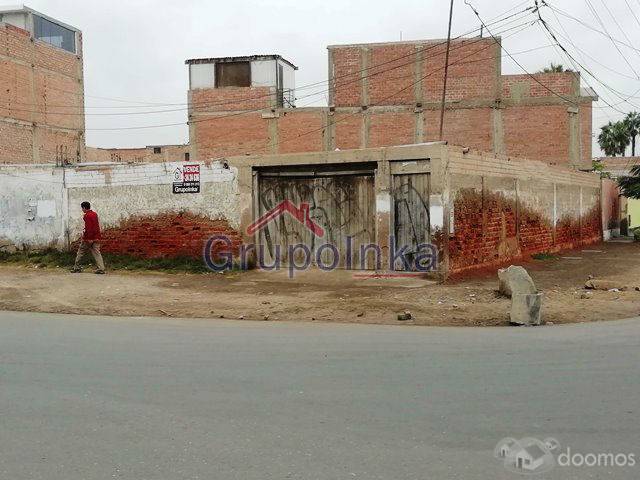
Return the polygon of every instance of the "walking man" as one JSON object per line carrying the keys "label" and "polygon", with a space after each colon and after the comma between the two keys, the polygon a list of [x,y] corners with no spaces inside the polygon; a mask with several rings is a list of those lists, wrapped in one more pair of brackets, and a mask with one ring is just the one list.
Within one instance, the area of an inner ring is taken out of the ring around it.
{"label": "walking man", "polygon": [[81,272],[80,262],[83,256],[90,250],[97,267],[96,274],[105,274],[105,266],[100,251],[100,242],[101,236],[98,215],[91,208],[90,202],[81,202],[81,207],[84,214],[83,218],[85,226],[82,239],[79,247],[72,272],[77,273]]}

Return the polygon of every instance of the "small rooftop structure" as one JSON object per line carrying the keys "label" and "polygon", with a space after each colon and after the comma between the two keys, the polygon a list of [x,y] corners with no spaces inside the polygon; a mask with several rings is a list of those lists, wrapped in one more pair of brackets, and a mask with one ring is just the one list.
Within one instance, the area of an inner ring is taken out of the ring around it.
{"label": "small rooftop structure", "polygon": [[276,54],[262,55],[219,57],[189,59],[184,62],[189,68],[189,89],[216,89],[230,87],[242,87],[246,88],[269,87],[275,88],[277,92],[277,106],[293,107],[295,100],[294,92],[295,84],[295,71],[299,68],[291,62]]}
{"label": "small rooftop structure", "polygon": [[36,39],[44,42],[72,53],[77,53],[77,45],[78,41],[77,36],[81,31],[77,28],[69,25],[23,5],[11,5],[7,6],[0,6],[0,22],[12,25],[28,32]]}

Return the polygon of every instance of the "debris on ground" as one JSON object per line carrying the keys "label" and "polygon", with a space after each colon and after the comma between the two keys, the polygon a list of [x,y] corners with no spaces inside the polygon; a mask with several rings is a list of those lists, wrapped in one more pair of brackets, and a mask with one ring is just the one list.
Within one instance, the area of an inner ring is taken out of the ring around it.
{"label": "debris on ground", "polygon": [[611,291],[615,289],[618,291],[625,291],[629,288],[625,285],[622,285],[620,281],[607,280],[593,279],[589,279],[585,284],[585,289]]}
{"label": "debris on ground", "polygon": [[412,315],[409,311],[405,311],[402,313],[397,315],[397,319],[400,321],[412,320]]}
{"label": "debris on ground", "polygon": [[[88,315],[163,316],[159,308],[175,317],[222,319],[236,319],[243,314],[246,319],[261,320],[268,314],[270,321],[286,320],[408,325],[461,326],[492,326],[509,324],[511,300],[497,293],[496,270],[461,275],[439,284],[428,284],[419,289],[413,288],[420,280],[392,279],[372,285],[367,282],[353,282],[352,272],[336,271],[330,275],[312,271],[298,273],[301,278],[289,279],[286,272],[234,272],[228,275],[192,274],[178,276],[174,273],[149,271],[139,272],[121,270],[99,279],[91,275],[70,275],[65,268],[55,269],[55,263],[47,264],[47,269],[33,269],[33,263],[3,263],[0,253],[0,308],[6,310],[37,311]],[[544,292],[543,322],[559,324],[619,319],[637,316],[640,311],[640,244],[607,242],[593,247],[604,250],[607,260],[602,262],[602,255],[588,255],[579,263],[558,258],[552,262],[522,263],[535,282],[535,287]],[[582,288],[589,275],[615,282],[614,288],[627,285],[630,291],[610,292]],[[411,312],[411,321],[398,321],[397,315],[407,310]],[[568,256],[578,252],[562,252]]]}

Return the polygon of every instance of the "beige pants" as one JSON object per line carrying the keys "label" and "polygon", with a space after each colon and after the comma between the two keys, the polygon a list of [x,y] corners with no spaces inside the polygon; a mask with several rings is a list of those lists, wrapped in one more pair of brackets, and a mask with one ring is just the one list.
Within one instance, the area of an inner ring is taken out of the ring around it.
{"label": "beige pants", "polygon": [[98,270],[104,270],[105,268],[102,256],[100,252],[100,243],[96,241],[86,241],[82,240],[80,244],[75,261],[75,265],[74,268],[78,268],[80,262],[82,258],[86,253],[90,251],[94,259],[96,266]]}

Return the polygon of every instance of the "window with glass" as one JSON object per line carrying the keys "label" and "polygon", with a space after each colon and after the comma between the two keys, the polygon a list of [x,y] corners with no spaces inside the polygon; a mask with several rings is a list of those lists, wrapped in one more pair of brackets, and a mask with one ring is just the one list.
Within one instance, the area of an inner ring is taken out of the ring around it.
{"label": "window with glass", "polygon": [[72,53],[76,53],[75,38],[75,32],[71,30],[46,19],[36,15],[34,15],[34,37],[59,48],[61,48]]}

